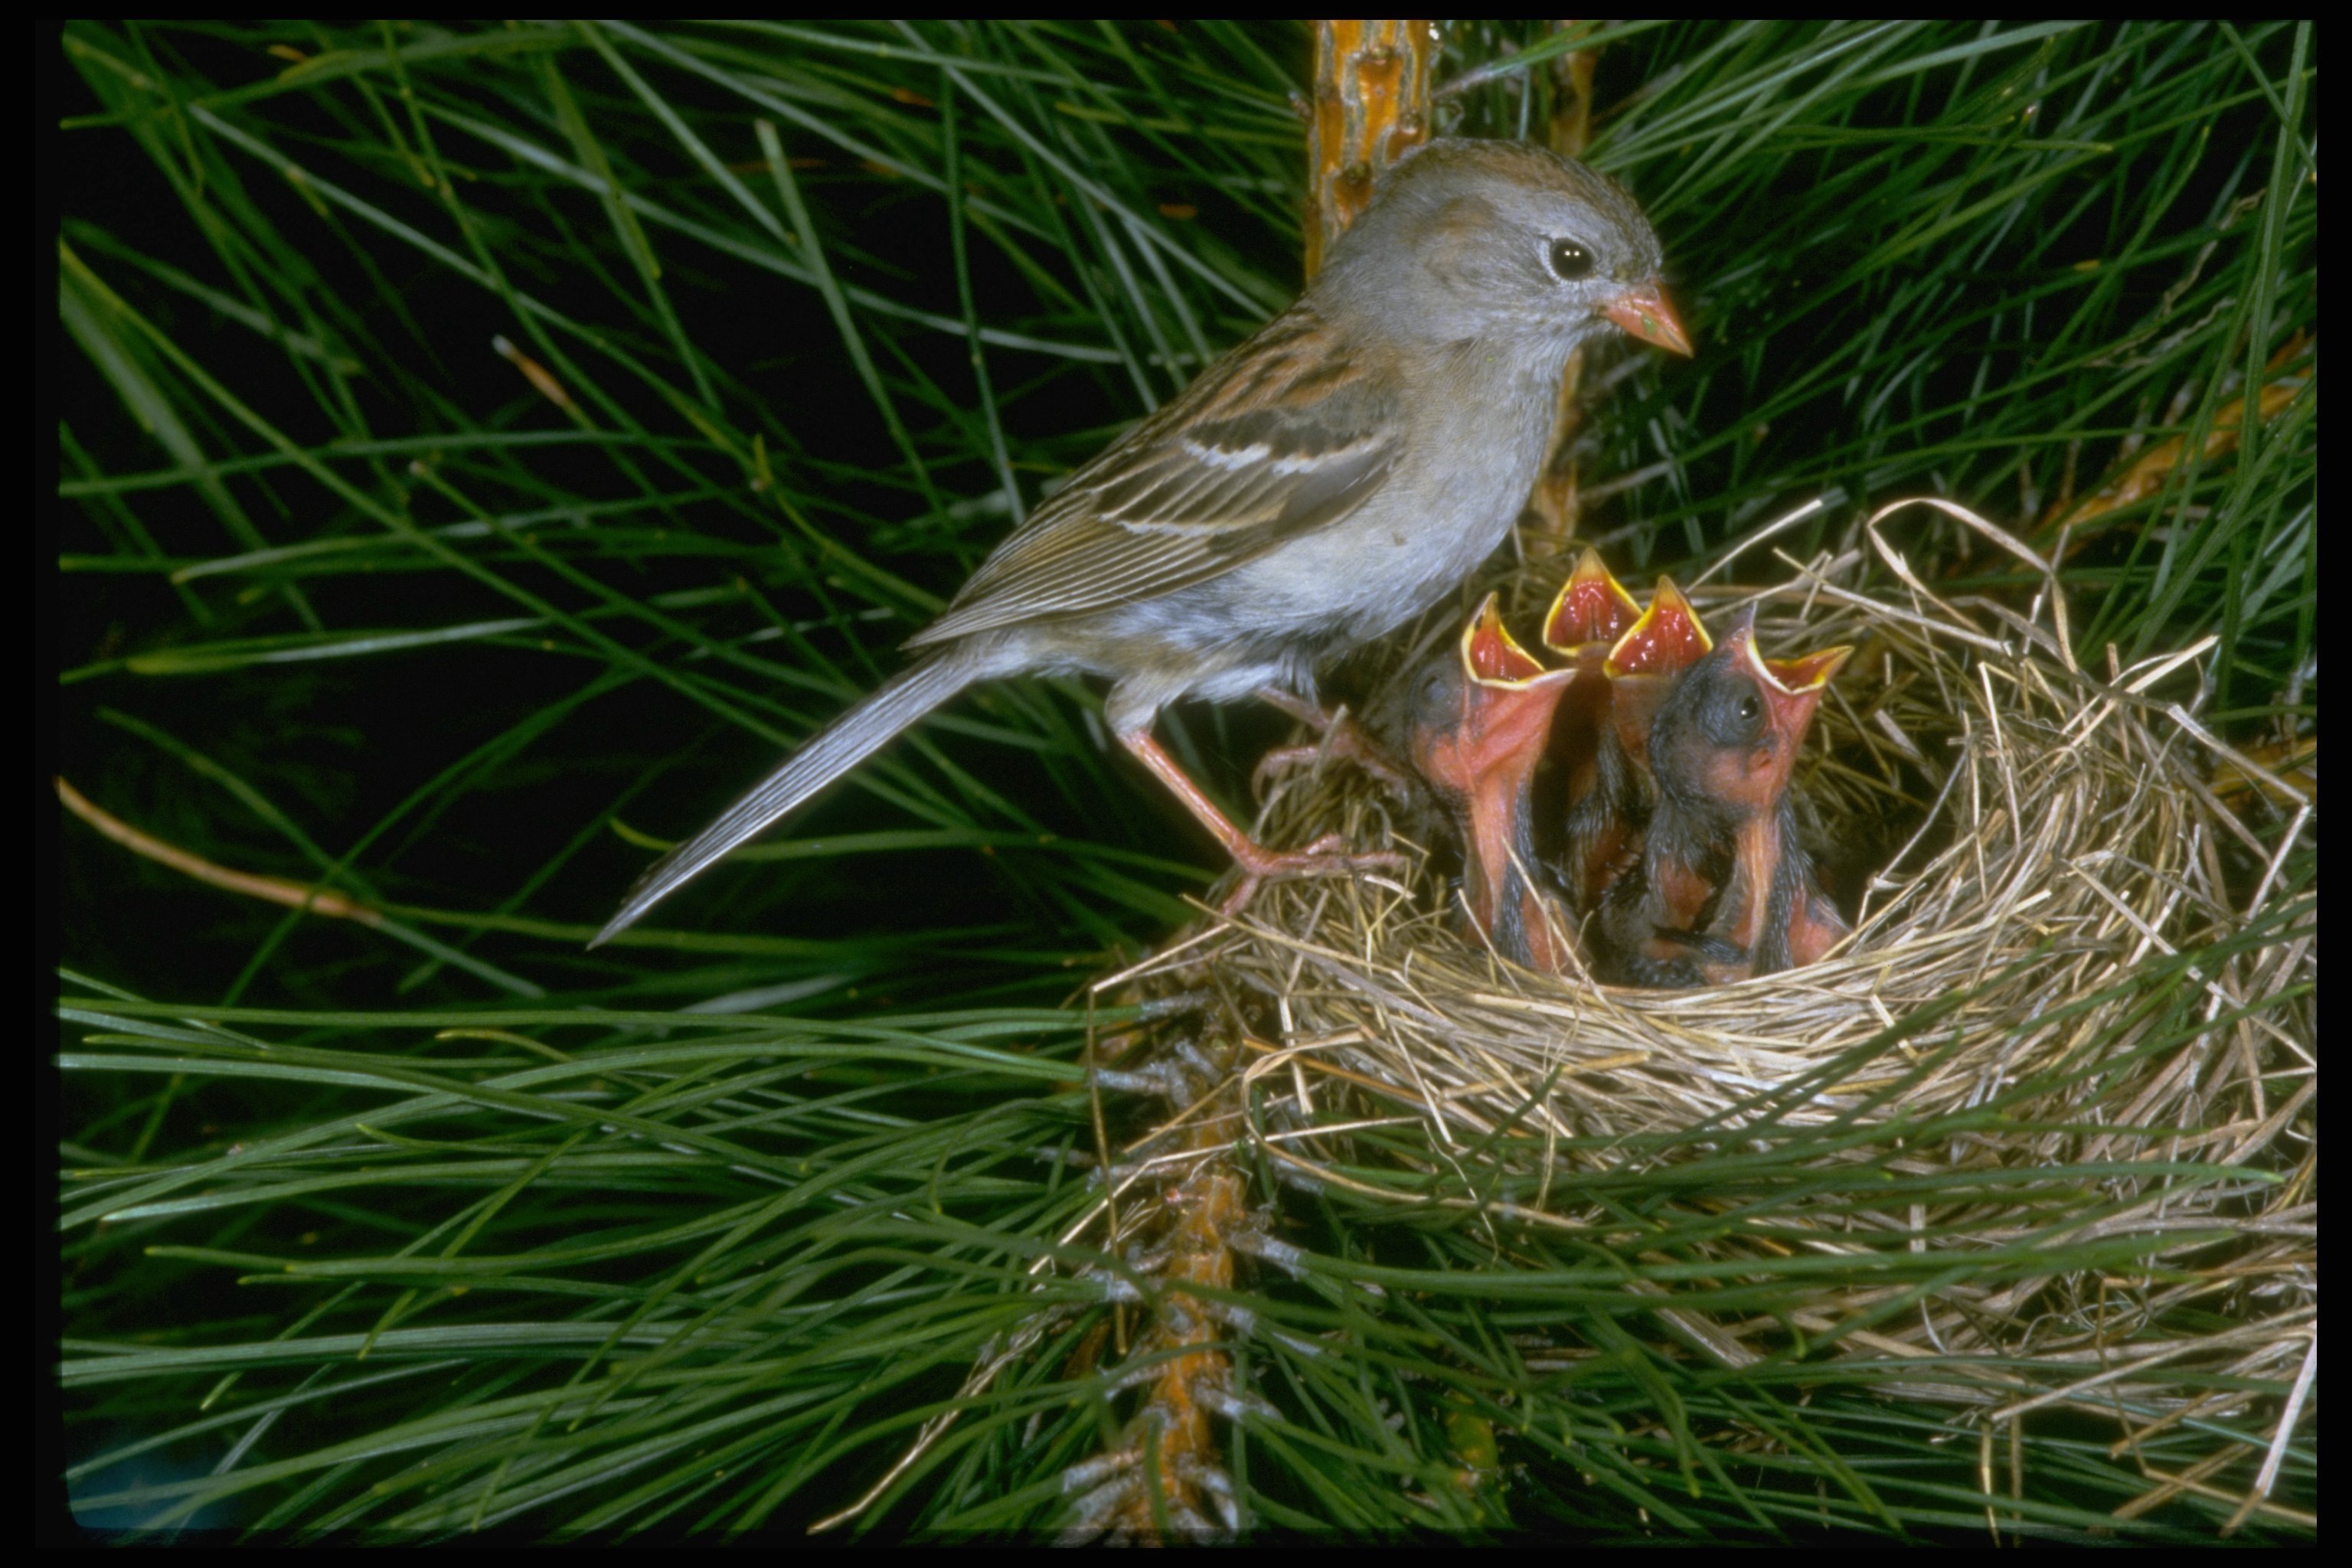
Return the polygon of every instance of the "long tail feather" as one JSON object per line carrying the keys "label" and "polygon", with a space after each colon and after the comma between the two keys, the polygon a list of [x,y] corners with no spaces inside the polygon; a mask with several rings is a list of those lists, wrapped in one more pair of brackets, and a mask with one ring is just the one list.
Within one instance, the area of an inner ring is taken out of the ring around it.
{"label": "long tail feather", "polygon": [[736,802],[708,827],[651,866],[631,889],[618,911],[588,945],[593,949],[626,929],[671,893],[858,764],[907,727],[989,671],[987,661],[950,650],[901,672],[812,738],[768,778]]}

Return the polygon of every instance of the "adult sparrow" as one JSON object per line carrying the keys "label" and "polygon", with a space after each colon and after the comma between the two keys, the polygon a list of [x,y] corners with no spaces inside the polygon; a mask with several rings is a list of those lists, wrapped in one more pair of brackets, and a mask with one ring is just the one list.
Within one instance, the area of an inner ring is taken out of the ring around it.
{"label": "adult sparrow", "polygon": [[1454,647],[1442,650],[1409,678],[1404,747],[1415,769],[1451,811],[1464,845],[1463,894],[1470,922],[1505,958],[1554,973],[1564,968],[1564,924],[1538,886],[1532,831],[1532,778],[1560,699],[1577,674],[1572,668],[1548,669],[1508,636],[1491,594]]}
{"label": "adult sparrow", "polygon": [[1566,822],[1562,873],[1580,916],[1598,909],[1603,892],[1638,850],[1655,800],[1650,764],[1651,721],[1681,674],[1705,658],[1713,645],[1694,607],[1669,578],[1661,576],[1651,602],[1609,648],[1601,665],[1606,694],[1591,759],[1592,774],[1581,793],[1571,793]]}
{"label": "adult sparrow", "polygon": [[1797,752],[1829,679],[1852,652],[1840,647],[1789,660],[1764,661],[1756,647],[1752,608],[1742,613],[1710,653],[1682,675],[1655,713],[1647,746],[1656,796],[1637,862],[1607,889],[1601,912],[1604,977],[1644,985],[1685,986],[1770,973],[1811,962],[1843,932],[1843,923],[1821,889],[1799,838],[1787,792]]}
{"label": "adult sparrow", "polygon": [[1312,704],[1318,661],[1409,621],[1467,577],[1503,539],[1538,476],[1567,358],[1581,344],[1613,329],[1685,355],[1690,343],[1661,293],[1659,241],[1629,195],[1603,174],[1527,143],[1440,139],[1400,159],[1298,301],[1203,372],[1185,391],[1083,468],[984,560],[942,616],[908,642],[920,658],[816,734],[772,775],[645,874],[596,940],[601,942],[971,682],[1021,672],[1093,673],[1111,679],[1104,710],[1111,731],[1223,845],[1247,875],[1240,897],[1263,877],[1344,871],[1362,863],[1336,834],[1288,853],[1261,847],[1219,809],[1151,736],[1157,713],[1174,700],[1279,693],[1293,710]]}

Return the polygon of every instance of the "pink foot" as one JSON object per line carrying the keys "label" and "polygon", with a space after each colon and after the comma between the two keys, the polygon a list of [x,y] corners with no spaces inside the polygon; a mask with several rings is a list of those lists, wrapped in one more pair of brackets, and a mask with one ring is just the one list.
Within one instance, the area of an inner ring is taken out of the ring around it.
{"label": "pink foot", "polygon": [[1301,849],[1289,851],[1270,850],[1247,838],[1229,847],[1244,876],[1219,908],[1229,918],[1244,907],[1265,881],[1312,877],[1340,876],[1378,869],[1402,873],[1407,867],[1406,857],[1395,851],[1355,851],[1341,834],[1328,834]]}
{"label": "pink foot", "polygon": [[1263,756],[1251,775],[1254,793],[1263,799],[1274,776],[1290,767],[1317,764],[1327,757],[1340,757],[1352,763],[1396,795],[1408,794],[1413,786],[1408,773],[1387,757],[1383,750],[1354,719],[1343,712],[1335,718],[1318,742],[1275,749]]}

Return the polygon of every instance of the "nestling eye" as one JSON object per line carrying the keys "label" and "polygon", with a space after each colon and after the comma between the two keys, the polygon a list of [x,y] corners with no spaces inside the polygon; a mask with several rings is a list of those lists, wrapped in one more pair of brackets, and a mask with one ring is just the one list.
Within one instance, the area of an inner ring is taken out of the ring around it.
{"label": "nestling eye", "polygon": [[1558,238],[1551,241],[1548,251],[1547,259],[1553,272],[1563,281],[1578,281],[1591,277],[1595,270],[1596,263],[1591,252],[1581,245],[1570,239]]}
{"label": "nestling eye", "polygon": [[1762,706],[1759,698],[1752,694],[1742,695],[1738,706],[1738,715],[1743,721],[1752,723],[1761,717]]}
{"label": "nestling eye", "polygon": [[1433,661],[1433,666],[1422,677],[1414,692],[1413,702],[1415,721],[1425,728],[1440,728],[1455,708],[1455,677],[1444,665]]}

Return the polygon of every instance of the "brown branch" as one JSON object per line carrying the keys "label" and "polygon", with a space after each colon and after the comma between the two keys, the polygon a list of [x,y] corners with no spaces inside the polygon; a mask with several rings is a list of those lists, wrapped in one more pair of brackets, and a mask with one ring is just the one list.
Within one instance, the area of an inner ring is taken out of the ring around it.
{"label": "brown branch", "polygon": [[[1520,518],[1520,550],[1529,558],[1560,555],[1576,535],[1580,511],[1579,477],[1570,452],[1580,425],[1580,392],[1581,352],[1570,357],[1559,386],[1548,458]],[[1598,50],[1584,47],[1559,56],[1547,64],[1552,100],[1545,128],[1548,146],[1564,156],[1580,159],[1589,142],[1591,121],[1591,88]],[[1563,31],[1581,24],[1559,20],[1553,27]]]}
{"label": "brown branch", "polygon": [[1314,278],[1330,244],[1368,205],[1380,173],[1429,137],[1430,75],[1440,45],[1433,24],[1424,20],[1318,20],[1309,134],[1310,187],[1305,226],[1305,275]]}

